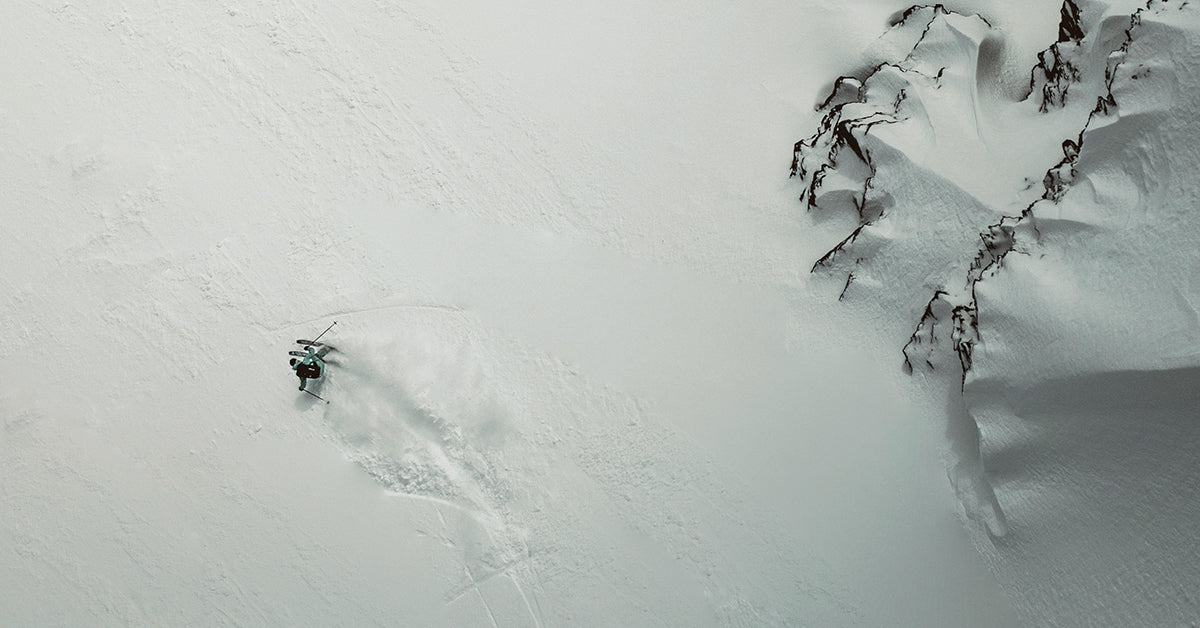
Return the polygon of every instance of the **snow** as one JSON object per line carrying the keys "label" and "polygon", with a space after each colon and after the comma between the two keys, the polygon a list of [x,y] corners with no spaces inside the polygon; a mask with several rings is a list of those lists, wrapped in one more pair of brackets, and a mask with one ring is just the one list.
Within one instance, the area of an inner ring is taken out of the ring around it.
{"label": "snow", "polygon": [[919,322],[904,350],[907,367],[932,383],[961,374],[960,392],[950,392],[951,481],[960,496],[973,538],[1024,622],[1034,624],[1178,625],[1197,617],[1195,535],[1188,532],[1196,515],[1194,449],[1196,398],[1195,232],[1187,216],[1195,207],[1195,110],[1196,14],[1190,3],[1080,3],[1080,28],[1066,27],[1032,73],[1030,98],[1008,99],[1003,90],[988,90],[987,43],[1002,35],[988,19],[964,17],[940,7],[915,9],[889,33],[912,48],[862,79],[862,88],[825,104],[819,130],[797,147],[795,172],[811,212],[851,214],[859,223],[813,267],[839,285],[841,301],[886,303]]}
{"label": "snow", "polygon": [[[1025,98],[1038,53],[1057,40],[1060,4],[1031,0],[984,8],[965,2],[914,10],[891,0],[724,5],[675,2],[448,4],[419,0],[351,6],[312,2],[2,6],[0,161],[6,220],[0,456],[0,622],[9,625],[857,625],[1178,624],[1196,618],[1194,436],[1197,290],[1192,227],[1195,124],[1195,7],[1153,2],[1123,48],[1134,2],[1080,3],[1083,40],[1059,45],[1079,80],[1043,79],[1065,102],[1040,112],[1041,87]],[[890,121],[852,132],[864,154],[828,152],[846,139],[816,131],[839,102],[814,110],[845,73],[864,83],[840,117]],[[298,392],[285,352],[334,321],[327,377],[311,386],[329,405]],[[805,137],[805,164],[826,164],[824,181],[787,177],[794,142]],[[1057,198],[1037,182],[1058,163],[1063,185]],[[1117,106],[1104,116],[1090,113],[1109,89]],[[1081,141],[1077,160],[1064,162],[1063,139]],[[983,254],[979,234],[998,224]]]}
{"label": "snow", "polygon": [[[1177,143],[1197,134],[1197,22],[1193,7],[1153,2],[1137,21],[1122,63],[1113,70],[1112,93],[1117,106],[1084,131],[1075,182],[1054,207],[1036,208],[1041,243],[1027,255],[1005,260],[1005,270],[979,284],[981,349],[978,369],[967,381],[966,394],[980,425],[983,460],[1014,537],[997,548],[1006,563],[1000,577],[1021,589],[1067,564],[1084,576],[1061,582],[1053,604],[1069,607],[1087,604],[1119,623],[1172,623],[1196,616],[1197,550],[1200,544],[1190,524],[1197,516],[1197,471],[1193,454],[1200,433],[1196,422],[1199,345],[1195,245],[1198,235],[1189,218],[1196,206],[1196,152]],[[1047,606],[1044,591],[1029,591],[1032,604]],[[1097,588],[1110,590],[1104,597],[1094,595]]]}

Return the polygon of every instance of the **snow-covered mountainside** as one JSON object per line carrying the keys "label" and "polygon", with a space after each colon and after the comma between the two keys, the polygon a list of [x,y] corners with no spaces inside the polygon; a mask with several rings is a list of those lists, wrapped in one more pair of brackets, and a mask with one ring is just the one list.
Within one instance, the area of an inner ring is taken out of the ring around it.
{"label": "snow-covered mountainside", "polygon": [[[11,3],[0,5],[0,185],[5,189],[0,388],[0,625],[411,625],[415,626],[1012,625],[1008,601],[962,530],[938,454],[939,433],[900,372],[876,361],[877,349],[903,330],[824,299],[805,272],[829,228],[797,216],[784,170],[792,138],[813,122],[812,102],[833,67],[867,45],[897,6],[778,3],[697,7],[693,3],[407,2],[353,4],[323,2]],[[286,352],[333,321],[329,373],[314,389],[329,405],[299,392]]]}
{"label": "snow-covered mountainside", "polygon": [[[1177,625],[1197,618],[1195,423],[1200,358],[1195,249],[1198,9],[1186,2],[1016,0],[988,6],[966,0],[919,8],[899,0],[730,3],[614,2],[157,2],[0,4],[0,173],[5,231],[0,307],[0,625],[847,626]],[[334,321],[327,375],[304,395],[287,365],[287,352]]]}
{"label": "snow-covered mountainside", "polygon": [[1200,465],[1194,455],[1200,440],[1200,282],[1200,227],[1196,227],[1200,84],[1200,8],[1187,2],[1106,3],[1065,0],[1055,43],[1039,54],[1024,93],[1014,95],[997,81],[1003,35],[984,15],[958,13],[941,5],[907,10],[883,41],[904,51],[861,77],[841,77],[824,104],[819,132],[797,144],[792,171],[801,186],[800,199],[810,212],[853,215],[857,224],[812,269],[838,283],[840,300],[879,300],[912,320],[916,329],[902,351],[906,370],[949,372],[962,393],[950,411],[960,413],[953,480],[969,516],[980,523],[975,539],[1027,622],[1060,624],[1173,625],[1200,617],[1200,539],[1192,524],[1200,513]]}

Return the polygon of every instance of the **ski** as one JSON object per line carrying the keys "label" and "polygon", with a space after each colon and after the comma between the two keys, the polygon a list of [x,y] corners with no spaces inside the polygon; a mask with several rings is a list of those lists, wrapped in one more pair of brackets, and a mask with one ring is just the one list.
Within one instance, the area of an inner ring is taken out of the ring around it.
{"label": "ski", "polygon": [[300,357],[306,357],[309,355],[308,352],[296,351],[288,351],[289,355]]}
{"label": "ski", "polygon": [[306,349],[311,348],[325,348],[326,353],[338,350],[334,346],[321,342],[314,342],[302,339],[297,341],[298,344],[304,345]]}

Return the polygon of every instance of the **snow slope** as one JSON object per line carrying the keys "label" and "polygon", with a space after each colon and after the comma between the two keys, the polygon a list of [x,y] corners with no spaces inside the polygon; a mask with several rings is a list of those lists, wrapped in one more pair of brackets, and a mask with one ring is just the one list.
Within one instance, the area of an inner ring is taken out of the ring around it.
{"label": "snow slope", "polygon": [[[1033,207],[1038,237],[1033,240],[1018,226],[1018,247],[1029,241],[1029,254],[1005,256],[1003,270],[977,284],[981,344],[966,386],[967,402],[980,427],[983,460],[1010,533],[998,546],[1003,580],[1027,595],[1033,608],[1085,608],[1116,623],[1175,623],[1199,618],[1200,539],[1193,525],[1200,513],[1200,471],[1194,455],[1200,440],[1200,334],[1195,306],[1200,300],[1196,247],[1200,234],[1195,227],[1197,152],[1190,139],[1200,136],[1197,113],[1200,108],[1200,16],[1190,4],[1153,2],[1129,24],[1128,46],[1110,64],[1112,107],[1092,119],[1083,133],[1071,183],[1058,202]],[[1072,573],[1052,594],[1023,585],[1065,569]]]}
{"label": "snow slope", "polygon": [[916,8],[899,19],[884,50],[901,50],[862,77],[845,77],[833,88],[817,132],[797,145],[793,166],[804,204],[812,213],[851,215],[854,228],[813,266],[847,301],[883,301],[918,324],[904,349],[905,368],[955,380],[949,403],[955,458],[952,479],[975,528],[974,538],[1026,623],[1061,625],[1183,625],[1200,617],[1195,535],[1197,406],[1196,232],[1189,215],[1196,208],[1197,39],[1200,21],[1190,2],[1063,3],[1057,41],[1039,55],[1024,94],[995,89],[1000,66],[993,41],[1004,34],[987,15],[967,15],[941,6]]}
{"label": "snow slope", "polygon": [[[784,167],[792,140],[815,122],[812,103],[836,65],[858,57],[902,4],[771,3],[754,7],[622,2],[601,7],[530,1],[519,8],[419,2],[347,6],[310,2],[29,4],[3,6],[0,114],[6,230],[0,406],[1,591],[4,624],[559,625],[1011,625],[1010,603],[970,546],[944,475],[937,414],[878,352],[908,335],[908,324],[877,309],[839,305],[806,271],[842,226],[798,213]],[[339,351],[318,391],[331,405],[299,394],[284,360],[294,338],[315,334],[333,319]]]}
{"label": "snow slope", "polygon": [[[922,8],[888,0],[721,5],[674,2],[455,4],[416,1],[345,6],[314,2],[21,4],[0,6],[0,183],[5,187],[0,384],[0,622],[9,625],[1099,625],[1182,625],[1197,619],[1195,426],[1198,337],[1195,231],[1197,8],[1188,2],[953,2]],[[313,389],[331,404],[297,393],[284,353],[336,319],[328,377]]]}

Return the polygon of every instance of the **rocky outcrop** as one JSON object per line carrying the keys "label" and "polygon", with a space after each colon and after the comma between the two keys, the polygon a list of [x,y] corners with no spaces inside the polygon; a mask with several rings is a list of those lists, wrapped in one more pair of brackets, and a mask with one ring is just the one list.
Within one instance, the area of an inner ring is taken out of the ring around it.
{"label": "rocky outcrop", "polygon": [[1061,8],[1060,13],[1061,17],[1058,32],[1059,32],[1058,43],[1073,42],[1077,43],[1083,39],[1084,35],[1083,29],[1080,20],[1080,9],[1073,0],[1065,0]]}
{"label": "rocky outcrop", "polygon": [[[1030,205],[1020,215],[1006,216],[980,233],[981,245],[966,274],[965,289],[955,295],[939,290],[931,299],[931,303],[945,300],[955,315],[951,338],[951,346],[962,368],[961,375],[964,382],[971,365],[971,355],[979,337],[975,288],[977,282],[998,270],[1008,254],[1014,251],[1028,254],[1028,248],[1018,247],[1018,242],[1033,245],[1039,240],[1036,217],[1044,203],[1058,203],[1075,180],[1077,161],[1088,129],[1100,119],[1113,113],[1116,102],[1111,90],[1116,70],[1124,59],[1144,9],[1140,9],[1131,16],[1120,46],[1109,55],[1104,80],[1104,95],[1100,97],[1075,139],[1062,142],[1063,159],[1047,171],[1042,181],[1044,191],[1041,198]],[[912,371],[913,357],[935,342],[935,319],[922,317],[909,343],[903,349],[906,370]],[[1069,4],[1078,13],[1073,3],[1068,0],[1064,5],[1064,18]],[[932,364],[927,356],[923,363]]]}
{"label": "rocky outcrop", "polygon": [[1060,108],[1066,105],[1071,86],[1081,79],[1078,56],[1082,53],[1080,44],[1085,35],[1080,21],[1081,13],[1079,7],[1071,0],[1065,0],[1061,9],[1061,17],[1058,30],[1058,41],[1038,55],[1039,62],[1032,70],[1030,82],[1030,92],[1040,97],[1039,111],[1046,112],[1053,108]]}
{"label": "rocky outcrop", "polygon": [[857,223],[812,265],[843,301],[876,302],[881,310],[916,323],[902,350],[904,370],[932,372],[931,381],[949,380],[951,480],[979,544],[1028,622],[1076,623],[1083,608],[1101,623],[1120,625],[1174,625],[1188,622],[1197,608],[1192,583],[1200,581],[1200,546],[1191,524],[1200,513],[1194,497],[1200,485],[1194,454],[1200,431],[1194,415],[1200,359],[1200,272],[1194,251],[1200,246],[1196,173],[1200,167],[1200,23],[1194,3],[1158,0],[1123,7],[1066,0],[1061,7],[1058,40],[1039,55],[1028,96],[1018,103],[987,101],[977,88],[976,67],[987,60],[971,47],[998,34],[984,22],[937,7],[912,8],[893,28],[921,30],[910,53],[858,80],[847,79],[821,107],[822,124],[813,136],[797,144],[792,167],[808,212],[845,213]]}
{"label": "rocky outcrop", "polygon": [[[928,152],[941,147],[932,143],[905,145],[902,139],[964,125],[952,116],[979,115],[973,111],[936,111],[925,101],[943,98],[946,90],[961,89],[963,106],[977,108],[968,89],[971,77],[959,78],[978,55],[961,41],[980,41],[990,26],[983,17],[959,15],[940,5],[911,7],[894,24],[893,29],[920,29],[920,35],[904,59],[876,66],[864,80],[843,75],[820,106],[822,121],[813,135],[796,143],[790,175],[801,183],[800,200],[809,212],[853,212],[859,224],[813,264],[812,271],[846,273],[840,298],[848,298],[855,281],[871,273],[874,257],[905,238],[922,237],[912,233],[896,234],[896,222],[919,228],[947,216],[920,216],[923,210],[879,184],[877,151],[888,153],[888,167],[915,168],[936,161]],[[1139,18],[1135,12],[1117,47],[1111,50],[1085,44],[1080,7],[1072,0],[1062,4],[1058,41],[1040,54],[1032,83],[1036,88],[1027,101],[1041,112],[1067,106],[1071,87],[1082,80],[1081,68],[1105,68],[1095,106],[1082,117],[1082,127],[1060,142],[1061,155],[1041,173],[1041,193],[1012,213],[985,205],[974,213],[991,211],[997,220],[979,226],[976,250],[955,281],[953,273],[944,275],[920,314],[916,328],[903,350],[905,369],[939,368],[943,349],[955,357],[962,377],[970,368],[977,339],[974,283],[999,269],[1010,252],[1027,253],[1039,238],[1035,215],[1039,203],[1056,203],[1076,179],[1075,167],[1087,127],[1113,110],[1112,80]],[[933,266],[944,268],[962,254],[947,250]],[[905,129],[890,136],[882,131],[890,125]],[[943,185],[957,185],[954,175],[944,175]],[[957,83],[951,86],[947,71],[955,71]],[[889,282],[889,277],[875,277],[876,281]],[[966,191],[977,200],[981,195]]]}

